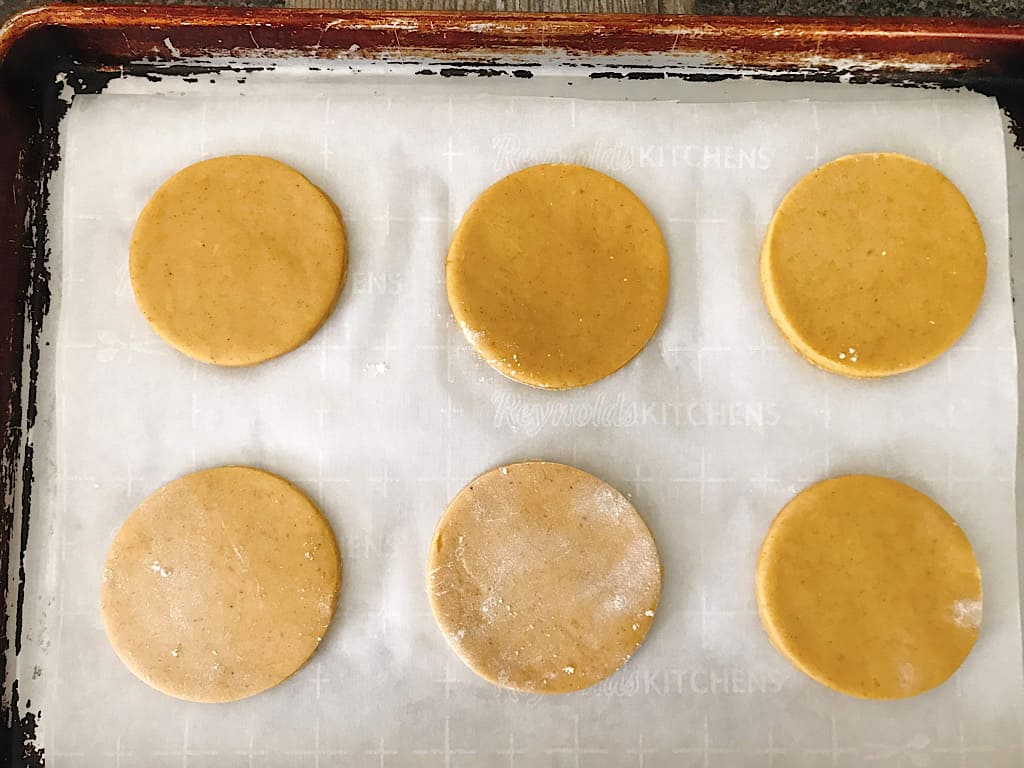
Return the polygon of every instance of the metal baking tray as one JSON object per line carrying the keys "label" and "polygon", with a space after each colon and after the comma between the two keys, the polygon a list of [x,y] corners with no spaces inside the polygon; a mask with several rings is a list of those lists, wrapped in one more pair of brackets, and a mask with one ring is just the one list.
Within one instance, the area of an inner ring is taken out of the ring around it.
{"label": "metal baking tray", "polygon": [[683,93],[687,83],[721,82],[722,101],[757,95],[758,83],[874,83],[914,88],[969,89],[995,97],[1006,115],[1011,243],[1024,240],[1024,23],[922,19],[828,19],[351,12],[341,13],[300,10],[238,10],[171,7],[43,7],[14,17],[0,32],[0,417],[3,421],[0,445],[0,646],[5,663],[0,669],[0,765],[43,766],[46,757],[34,741],[37,717],[46,716],[21,698],[14,663],[22,645],[22,614],[26,574],[24,563],[32,512],[37,397],[43,321],[51,302],[47,220],[51,175],[60,163],[58,126],[67,108],[66,88],[77,94],[99,93],[114,79],[125,75],[198,77],[228,71],[244,74],[290,61],[315,70],[327,60],[351,62],[354,66],[404,67],[424,78],[465,77],[531,78],[540,66],[570,68],[575,78],[608,94],[647,93],[651,97]]}

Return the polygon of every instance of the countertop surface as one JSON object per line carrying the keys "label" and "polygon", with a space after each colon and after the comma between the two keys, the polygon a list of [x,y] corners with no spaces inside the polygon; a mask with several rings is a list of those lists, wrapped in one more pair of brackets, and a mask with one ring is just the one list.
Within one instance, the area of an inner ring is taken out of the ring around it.
{"label": "countertop surface", "polygon": [[828,2],[811,0],[697,0],[695,12],[710,14],[775,15],[842,15],[893,16],[902,15],[964,17],[993,17],[1015,19],[1024,18],[1024,0],[895,0],[835,0]]}
{"label": "countertop surface", "polygon": [[[382,8],[394,10],[409,9],[530,11],[649,13],[681,13],[759,15],[841,15],[894,16],[901,15],[1024,19],[1024,0],[828,0],[695,0],[387,0],[237,0],[185,0],[163,0],[169,4],[320,8],[335,9]],[[42,4],[39,0],[0,0],[0,22],[22,9]]]}

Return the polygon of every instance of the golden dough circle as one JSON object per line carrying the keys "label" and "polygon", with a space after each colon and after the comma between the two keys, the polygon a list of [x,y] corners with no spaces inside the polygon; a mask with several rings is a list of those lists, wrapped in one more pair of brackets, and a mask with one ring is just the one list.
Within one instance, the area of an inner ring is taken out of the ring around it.
{"label": "golden dough circle", "polygon": [[435,531],[428,562],[428,590],[433,614],[453,649],[475,673],[498,686],[537,693],[564,693],[583,689],[606,678],[620,668],[643,641],[651,625],[660,594],[661,566],[653,536],[638,513],[620,493],[599,479],[579,469],[557,463],[530,461],[493,469],[477,477],[450,502]]}
{"label": "golden dough circle", "polygon": [[141,212],[132,235],[129,264],[130,278],[138,307],[157,333],[180,352],[203,362],[229,366],[253,365],[280,356],[306,343],[330,315],[344,283],[347,258],[345,232],[340,212],[330,199],[296,170],[275,160],[258,156],[236,155],[204,160],[177,172],[157,190]]}
{"label": "golden dough circle", "polygon": [[108,637],[121,661],[142,681],[171,696],[199,702],[226,702],[248,697],[279,684],[298,670],[316,649],[331,620],[337,601],[341,577],[340,554],[329,524],[313,502],[281,477],[253,468],[233,466],[200,471],[177,479],[152,494],[129,516],[114,538],[105,566],[101,588],[101,609]]}
{"label": "golden dough circle", "polygon": [[637,355],[657,329],[667,300],[669,277],[668,251],[658,225],[641,200],[623,184],[595,170],[569,163],[532,166],[502,179],[483,192],[465,214],[453,238],[446,262],[447,292],[452,311],[470,342],[492,367],[512,379],[540,388],[565,389],[590,384],[617,371]]}
{"label": "golden dough circle", "polygon": [[966,331],[979,305],[986,281],[986,254],[982,233],[969,203],[949,179],[930,165],[899,154],[875,153],[845,156],[817,168],[795,185],[784,198],[771,222],[763,244],[760,263],[762,289],[769,312],[789,343],[813,364],[828,371],[856,378],[880,377],[912,370],[937,358]]}
{"label": "golden dough circle", "polygon": [[851,696],[874,699],[896,699],[916,695],[941,684],[963,663],[978,637],[982,607],[981,577],[969,540],[953,519],[929,497],[900,482],[876,476],[852,475],[822,481],[804,490],[785,506],[772,523],[757,563],[756,588],[758,611],[772,644],[796,667],[823,685]]}

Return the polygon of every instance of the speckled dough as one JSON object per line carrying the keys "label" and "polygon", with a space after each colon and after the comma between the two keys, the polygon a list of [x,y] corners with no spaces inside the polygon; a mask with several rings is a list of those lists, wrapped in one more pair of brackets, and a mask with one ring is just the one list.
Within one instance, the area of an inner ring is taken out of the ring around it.
{"label": "speckled dough", "polygon": [[139,679],[172,696],[200,702],[225,702],[251,696],[280,683],[297,671],[315,651],[331,620],[340,587],[341,565],[337,545],[326,519],[304,494],[274,474],[247,467],[224,467],[192,473],[166,485],[146,499],[126,521],[116,535],[107,558],[101,589],[101,609],[109,639],[120,658]]}
{"label": "speckled dough", "polygon": [[628,660],[649,631],[660,594],[661,566],[653,537],[638,513],[620,493],[597,478],[571,466],[545,462],[525,462],[494,469],[476,478],[451,501],[435,531],[428,562],[428,592],[434,616],[454,650],[480,677],[506,688],[541,693],[564,693],[583,689],[611,675]]}
{"label": "speckled dough", "polygon": [[536,165],[508,176],[485,190],[464,215],[451,244],[446,263],[448,301],[466,336],[489,364],[506,376],[535,387],[561,389],[587,385],[613,373],[637,355],[657,329],[666,303],[669,281],[669,261],[662,234],[647,207],[626,186],[601,173],[575,164]]}
{"label": "speckled dough", "polygon": [[788,341],[809,361],[825,370],[856,378],[878,377],[909,371],[930,362],[947,350],[966,330],[979,306],[986,279],[986,255],[982,233],[971,207],[957,188],[934,167],[902,155],[879,153],[844,156],[809,173],[785,197],[771,221],[761,252],[761,283],[769,312]]}
{"label": "speckled dough", "polygon": [[955,521],[931,499],[907,485],[882,477],[855,475],[825,480],[803,491],[785,506],[772,524],[762,548],[757,568],[757,603],[762,622],[774,646],[798,668],[825,686],[853,696],[875,699],[896,699],[912,696],[942,684],[962,663],[978,638],[982,609],[981,577],[970,543]]}
{"label": "speckled dough", "polygon": [[330,314],[343,285],[346,268],[346,241],[341,215],[332,201],[297,171],[268,157],[240,156],[220,157],[196,163],[175,174],[156,191],[141,213],[132,235],[129,267],[134,294],[140,310],[159,335],[184,354],[204,362],[228,366],[255,364],[284,354],[307,342]]}

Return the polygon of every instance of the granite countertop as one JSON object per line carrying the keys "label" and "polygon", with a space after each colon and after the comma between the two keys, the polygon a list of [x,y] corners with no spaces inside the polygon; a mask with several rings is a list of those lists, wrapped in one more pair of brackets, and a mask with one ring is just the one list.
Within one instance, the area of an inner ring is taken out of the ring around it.
{"label": "granite countertop", "polygon": [[[543,10],[577,12],[676,13],[758,15],[855,15],[878,16],[915,15],[921,16],[1024,18],[1024,0],[828,0],[689,0],[183,0],[153,0],[157,3],[234,6],[323,8],[328,9],[378,8],[397,9],[496,10]],[[42,4],[44,0],[0,0],[0,23],[22,9]],[[106,0],[120,5],[126,0]]]}
{"label": "granite countertop", "polygon": [[829,2],[813,0],[697,0],[695,10],[699,13],[710,13],[757,15],[849,15],[888,16],[905,15],[961,17],[993,17],[1013,19],[1024,19],[1024,0],[896,0],[833,0]]}

